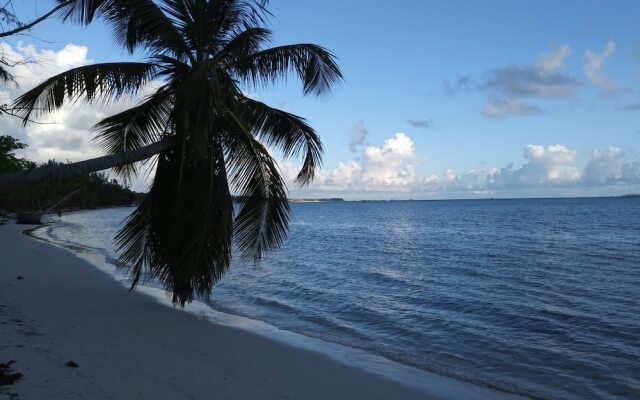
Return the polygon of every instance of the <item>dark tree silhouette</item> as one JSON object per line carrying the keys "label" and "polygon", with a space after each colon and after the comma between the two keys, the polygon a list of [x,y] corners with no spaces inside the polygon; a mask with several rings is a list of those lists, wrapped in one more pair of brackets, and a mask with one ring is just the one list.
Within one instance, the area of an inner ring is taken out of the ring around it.
{"label": "dark tree silhouette", "polygon": [[[282,150],[285,156],[303,156],[303,163],[296,182],[304,185],[311,181],[321,160],[322,146],[317,134],[304,119],[247,97],[241,89],[246,86],[273,84],[293,72],[302,80],[304,94],[323,95],[343,78],[333,55],[322,47],[312,44],[299,44],[265,48],[272,34],[264,26],[269,15],[265,0],[78,0],[64,5],[60,10],[66,19],[86,24],[99,17],[112,26],[115,39],[129,51],[142,50],[149,56],[145,62],[104,63],[76,68],[48,79],[16,100],[13,107],[26,122],[30,117],[56,110],[69,101],[117,100],[124,95],[134,95],[149,81],[159,82],[159,87],[136,106],[99,122],[96,126],[98,143],[113,158],[93,168],[85,162],[83,172],[111,167],[127,178],[138,171],[136,161],[158,154],[155,166],[155,176],[149,192],[116,237],[120,265],[131,273],[133,289],[143,276],[157,277],[173,295],[173,302],[182,306],[197,296],[208,296],[213,285],[229,267],[233,238],[243,255],[259,260],[264,253],[280,245],[286,236],[289,217],[286,186],[265,144]],[[241,196],[245,200],[235,215],[231,193]],[[137,151],[136,157],[122,156]],[[73,174],[73,167],[64,174]]]}

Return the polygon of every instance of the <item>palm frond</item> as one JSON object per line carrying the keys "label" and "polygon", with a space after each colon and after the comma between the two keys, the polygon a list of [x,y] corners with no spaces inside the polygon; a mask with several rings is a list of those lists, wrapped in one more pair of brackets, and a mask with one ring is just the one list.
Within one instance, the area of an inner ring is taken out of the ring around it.
{"label": "palm frond", "polygon": [[88,24],[93,21],[94,17],[102,11],[117,6],[119,0],[77,0],[69,2],[66,0],[57,0],[57,4],[68,3],[59,10],[63,20],[73,20],[82,24]]}
{"label": "palm frond", "polygon": [[257,27],[251,27],[235,35],[227,41],[218,53],[217,58],[226,63],[232,63],[245,56],[260,51],[263,45],[264,44],[270,41],[271,31],[268,29]]}
{"label": "palm frond", "polygon": [[120,5],[108,9],[102,17],[112,27],[113,37],[115,41],[132,53],[139,48],[149,51],[153,54],[162,53],[171,53],[179,59],[190,59],[191,54],[181,31],[167,15],[163,10],[161,6],[152,0],[119,0]]}
{"label": "palm frond", "polygon": [[303,90],[305,94],[321,95],[330,92],[335,85],[342,81],[343,77],[341,72],[336,63],[335,56],[323,47],[311,44],[296,44],[276,47],[268,49],[248,55],[231,64],[230,68],[242,79],[247,80],[255,85],[275,83],[279,79],[285,79],[290,72],[296,73],[303,83]]}
{"label": "palm frond", "polygon": [[260,260],[262,255],[280,246],[286,237],[289,219],[290,210],[287,197],[287,188],[279,172],[275,160],[271,157],[266,148],[251,135],[246,125],[233,112],[227,111],[231,121],[229,130],[231,134],[223,136],[226,149],[226,157],[231,185],[244,202],[234,222],[234,238],[243,256],[253,258],[256,262]]}
{"label": "palm frond", "polygon": [[296,182],[305,185],[311,182],[315,174],[316,169],[321,166],[323,148],[318,134],[303,118],[269,106],[263,103],[246,97],[242,97],[238,106],[238,111],[243,117],[252,132],[266,144],[281,149],[285,157],[296,157],[303,153],[304,159],[302,167],[296,178]]}
{"label": "palm frond", "polygon": [[[229,266],[231,255],[231,242],[233,222],[233,207],[228,185],[222,150],[212,142],[206,159],[201,163],[188,165],[185,174],[181,174],[181,149],[160,156],[154,181],[148,194],[140,205],[128,219],[124,227],[115,237],[119,255],[119,266],[128,271],[132,279],[132,289],[142,280],[153,278],[160,280],[167,290],[172,291],[173,302],[182,306],[196,296],[208,298],[214,283],[218,281]],[[180,193],[176,193],[177,180],[182,180]]]}
{"label": "palm frond", "polygon": [[8,70],[1,65],[0,66],[0,80],[6,83],[11,82],[15,83],[16,82],[13,75],[7,71]]}
{"label": "palm frond", "polygon": [[39,115],[61,108],[66,98],[71,101],[82,100],[91,101],[97,98],[101,98],[106,101],[117,99],[126,94],[133,95],[148,81],[154,77],[156,69],[154,64],[134,62],[125,62],[121,63],[107,63],[84,66],[72,69],[52,77],[25,93],[15,100],[12,107],[16,110],[16,114],[26,123],[32,114]]}
{"label": "palm frond", "polygon": [[[157,92],[149,96],[136,106],[122,112],[106,118],[97,123],[92,129],[98,132],[94,139],[107,154],[113,154],[133,150],[160,140],[164,133],[170,132],[170,119],[174,104],[174,97],[166,90],[158,90]],[[137,171],[137,164],[126,164],[113,170],[128,181]]]}
{"label": "palm frond", "polygon": [[179,59],[192,56],[184,37],[183,32],[175,25],[173,20],[168,16],[160,5],[151,0],[126,0],[126,6],[106,12],[105,17],[113,27],[114,38],[132,53],[138,47],[156,52],[169,52]]}
{"label": "palm frond", "polygon": [[104,20],[111,26],[114,39],[131,53],[140,48],[164,52],[168,51],[180,58],[189,56],[189,51],[181,33],[171,20],[163,11],[161,5],[152,0],[77,0],[62,9],[64,19],[71,19],[83,24],[88,24],[98,17]]}

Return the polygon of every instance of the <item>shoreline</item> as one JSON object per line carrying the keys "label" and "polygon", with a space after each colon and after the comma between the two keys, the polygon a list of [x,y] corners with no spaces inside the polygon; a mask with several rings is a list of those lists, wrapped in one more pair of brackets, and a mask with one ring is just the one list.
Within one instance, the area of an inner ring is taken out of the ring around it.
{"label": "shoreline", "polygon": [[[34,385],[34,370],[46,377],[48,368],[73,375],[76,371],[62,365],[45,367],[21,359],[37,359],[39,350],[51,353],[54,343],[64,338],[53,336],[54,342],[39,348],[28,344],[41,336],[51,339],[51,333],[65,323],[104,325],[121,318],[137,327],[135,338],[120,335],[108,338],[102,337],[100,330],[90,330],[77,340],[86,342],[87,333],[101,343],[94,345],[99,352],[120,348],[119,356],[137,365],[150,363],[150,359],[163,358],[167,363],[192,372],[173,383],[183,395],[190,390],[195,399],[220,393],[221,386],[227,398],[279,398],[286,395],[301,398],[468,398],[472,399],[519,398],[512,395],[408,367],[394,376],[389,376],[389,361],[380,357],[367,357],[365,353],[343,351],[342,346],[324,342],[327,346],[318,346],[319,340],[280,330],[265,323],[234,316],[231,322],[226,314],[214,311],[203,303],[194,302],[185,312],[168,306],[164,290],[146,287],[128,295],[126,289],[113,275],[71,251],[21,234],[25,227],[5,225],[0,228],[0,243],[12,243],[11,248],[3,249],[5,259],[9,268],[2,268],[0,301],[10,313],[17,313],[12,303],[26,304],[31,312],[9,320],[29,321],[33,335],[4,332],[15,344],[17,352],[28,354],[12,358],[7,352],[11,345],[0,348],[0,363],[15,359],[14,369],[26,376],[16,384],[0,391],[0,396],[8,390],[32,398],[31,394],[55,396],[53,391],[31,392],[37,388],[44,389],[48,386]],[[79,372],[91,368],[90,377],[109,387],[108,392],[124,397],[135,397],[126,385],[100,376],[104,368],[128,371],[135,374],[138,370],[127,363],[117,362],[110,357],[111,363],[102,364],[90,356],[88,360],[76,357]],[[79,296],[72,289],[86,291],[82,283],[108,291],[110,295],[99,299],[92,293],[84,293],[88,303],[109,313],[119,310],[117,305],[127,308],[126,316],[98,314],[87,311],[87,304],[79,305],[71,301]],[[38,315],[38,304],[25,293],[14,293],[17,286],[35,285],[36,292],[54,294],[56,308],[50,309],[47,316]],[[194,347],[191,342],[187,348],[196,355],[202,347],[209,349],[198,362],[177,355],[175,347],[183,343],[174,336],[197,337],[208,345]],[[169,336],[173,341],[141,353],[136,351],[145,337],[167,329],[175,331]],[[168,391],[156,391],[148,378],[134,384],[139,388],[138,398],[176,398]],[[157,373],[152,381],[173,378],[170,372],[155,363],[147,366]],[[80,311],[84,318],[71,321],[51,320],[52,315]],[[77,389],[87,398],[102,398],[90,393],[87,383],[81,380]],[[206,374],[210,386],[193,387],[194,377]],[[145,327],[138,324],[148,313],[163,315],[161,320],[147,321]],[[227,374],[215,379],[206,369],[219,370],[226,368]],[[24,280],[15,281],[7,271],[17,273],[23,269]],[[362,369],[362,363],[378,365],[378,372]],[[52,292],[51,286],[62,282],[69,285]],[[58,343],[56,347],[78,350],[68,343]],[[49,280],[33,273],[43,268]],[[223,335],[227,342],[221,344],[213,337]],[[270,396],[263,392],[265,382],[269,382]],[[0,325],[0,330],[5,331],[13,325]],[[239,370],[253,365],[248,374]],[[70,266],[66,274],[62,270],[63,264]],[[178,318],[183,324],[170,324]],[[260,350],[255,354],[246,348]],[[16,252],[23,253],[22,261]],[[216,359],[221,352],[223,360]],[[325,382],[338,382],[330,386]],[[287,379],[292,375],[299,379]]]}

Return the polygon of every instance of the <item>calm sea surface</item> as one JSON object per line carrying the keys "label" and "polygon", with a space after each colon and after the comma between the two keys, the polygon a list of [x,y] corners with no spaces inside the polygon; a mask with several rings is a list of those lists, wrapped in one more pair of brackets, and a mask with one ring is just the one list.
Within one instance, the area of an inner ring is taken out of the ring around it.
{"label": "calm sea surface", "polygon": [[[214,291],[209,305],[216,309],[269,322],[278,327],[373,352],[403,363],[488,386],[544,399],[640,399],[640,198],[612,198],[608,199],[562,199],[316,203],[294,204],[289,238],[285,245],[257,266],[237,261]],[[54,238],[97,249],[114,258],[112,238],[130,209],[110,209],[65,215],[47,233]]]}

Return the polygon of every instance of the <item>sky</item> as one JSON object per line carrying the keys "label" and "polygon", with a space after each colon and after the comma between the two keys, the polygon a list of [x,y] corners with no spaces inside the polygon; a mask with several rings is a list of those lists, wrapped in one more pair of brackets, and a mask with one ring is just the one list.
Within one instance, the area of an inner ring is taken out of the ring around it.
{"label": "sky", "polygon": [[[294,77],[275,87],[248,87],[244,90],[255,98],[308,119],[321,136],[325,150],[322,168],[311,185],[303,189],[290,182],[290,197],[341,197],[347,199],[411,199],[606,196],[640,192],[640,31],[637,27],[640,5],[637,1],[452,1],[399,0],[395,2],[351,0],[272,0],[269,9],[274,14],[269,26],[274,32],[273,45],[309,42],[324,46],[336,54],[345,79],[331,95],[320,98],[302,96],[301,86]],[[0,45],[5,56],[39,62],[15,67],[20,87],[0,85],[0,96],[4,104],[48,76],[76,66],[97,62],[140,59],[140,54],[129,55],[112,41],[109,29],[100,24],[82,28],[53,19],[24,35],[13,37]],[[128,99],[106,108],[90,105],[72,105],[26,128],[5,115],[0,120],[0,134],[12,134],[30,145],[24,156],[41,162],[51,158],[75,161],[102,154],[92,139],[91,126],[100,119],[135,103],[136,99]],[[44,12],[53,4],[48,0],[16,1],[16,11],[24,20]],[[282,173],[291,182],[302,160],[281,158],[276,151]],[[142,177],[133,182],[134,190],[146,188]]]}

